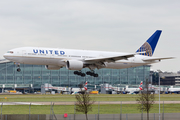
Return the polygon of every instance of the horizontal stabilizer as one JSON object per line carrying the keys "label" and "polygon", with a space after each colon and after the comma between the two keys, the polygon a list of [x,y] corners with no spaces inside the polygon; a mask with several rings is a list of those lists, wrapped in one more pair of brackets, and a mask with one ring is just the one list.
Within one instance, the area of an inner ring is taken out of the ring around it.
{"label": "horizontal stabilizer", "polygon": [[108,57],[94,58],[87,58],[83,61],[88,62],[114,62],[118,60],[126,59],[132,57],[134,57],[135,54],[124,54],[126,55],[116,56]]}
{"label": "horizontal stabilizer", "polygon": [[150,57],[152,58],[147,57],[149,58],[144,58],[143,61],[152,61],[159,60],[160,61],[164,59],[173,59],[175,57]]}

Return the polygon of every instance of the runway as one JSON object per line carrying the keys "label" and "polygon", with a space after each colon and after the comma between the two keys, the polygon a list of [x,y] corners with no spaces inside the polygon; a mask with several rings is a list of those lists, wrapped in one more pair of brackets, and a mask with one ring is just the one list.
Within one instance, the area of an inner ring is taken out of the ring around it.
{"label": "runway", "polygon": [[[54,105],[73,105],[76,103],[74,102],[0,102],[0,105],[31,105],[29,104],[34,105],[50,105],[54,103]],[[99,102],[97,101],[93,104],[121,104],[121,101],[101,101]],[[164,101],[164,104],[180,104],[180,101]],[[122,104],[137,104],[137,102],[135,101],[122,101]],[[159,104],[159,101],[155,101],[154,105],[155,104]],[[160,104],[163,104],[163,101],[160,101]]]}
{"label": "runway", "polygon": [[44,105],[40,103],[28,102],[0,102],[0,105],[31,105],[29,104],[34,105]]}

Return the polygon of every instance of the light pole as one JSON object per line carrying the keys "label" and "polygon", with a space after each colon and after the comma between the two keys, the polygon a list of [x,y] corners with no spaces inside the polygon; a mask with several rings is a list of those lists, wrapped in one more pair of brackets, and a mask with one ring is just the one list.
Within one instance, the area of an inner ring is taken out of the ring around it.
{"label": "light pole", "polygon": [[160,120],[160,71],[159,73],[159,120]]}
{"label": "light pole", "polygon": [[160,120],[160,74],[162,71],[161,70],[157,70],[159,75],[159,120]]}

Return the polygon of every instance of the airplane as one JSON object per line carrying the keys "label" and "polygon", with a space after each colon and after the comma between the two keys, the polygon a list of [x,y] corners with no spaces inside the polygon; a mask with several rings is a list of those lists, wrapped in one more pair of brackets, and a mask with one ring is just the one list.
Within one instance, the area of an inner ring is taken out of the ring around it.
{"label": "airplane", "polygon": [[139,91],[143,90],[142,85],[143,83],[142,80],[139,86],[139,88],[130,88],[126,87],[125,89],[125,93],[131,94],[134,93],[139,93]]}
{"label": "airplane", "polygon": [[73,88],[71,89],[72,93],[72,94],[81,93],[85,93],[83,92],[88,90],[87,85],[87,80],[86,83],[85,83],[83,88],[79,89],[81,88]]}
{"label": "airplane", "polygon": [[180,88],[176,88],[170,87],[172,88],[168,88],[168,93],[175,93],[180,94]]}
{"label": "airplane", "polygon": [[[22,47],[9,50],[8,52],[3,55],[6,59],[11,61],[15,63],[17,66],[17,71],[19,72],[21,71],[20,66],[20,64],[22,64],[45,65],[45,68],[49,70],[58,70],[63,67],[65,67],[69,70],[74,70],[74,74],[83,77],[87,75],[93,76],[94,77],[98,77],[98,74],[94,72],[94,69],[108,68],[111,69],[121,69],[140,66],[155,63],[157,63],[164,59],[171,59],[174,57],[152,57],[153,54],[162,31],[158,30],[154,32],[154,33],[135,53],[113,52],[100,51],[84,50],[70,49],[66,49],[60,48],[62,49],[54,48],[32,47]],[[84,68],[89,68],[90,71],[87,71],[86,74],[81,71]]]}

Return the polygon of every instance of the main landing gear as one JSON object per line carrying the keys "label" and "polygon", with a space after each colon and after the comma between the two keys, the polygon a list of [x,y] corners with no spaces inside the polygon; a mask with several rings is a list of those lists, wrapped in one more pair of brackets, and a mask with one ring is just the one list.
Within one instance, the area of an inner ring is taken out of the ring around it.
{"label": "main landing gear", "polygon": [[94,77],[98,77],[98,74],[96,72],[95,74],[93,70],[93,72],[89,71],[87,71],[86,74]]}
{"label": "main landing gear", "polygon": [[83,73],[80,71],[74,71],[74,74],[77,75],[82,76],[80,77],[85,77],[86,75],[86,74],[91,76],[96,77],[98,77],[98,74],[96,73],[93,72],[95,71],[88,71],[85,73],[87,74]]}
{"label": "main landing gear", "polygon": [[85,73],[80,72],[82,71],[74,71],[74,74],[77,75],[82,76],[80,77],[85,77],[86,76]]}

